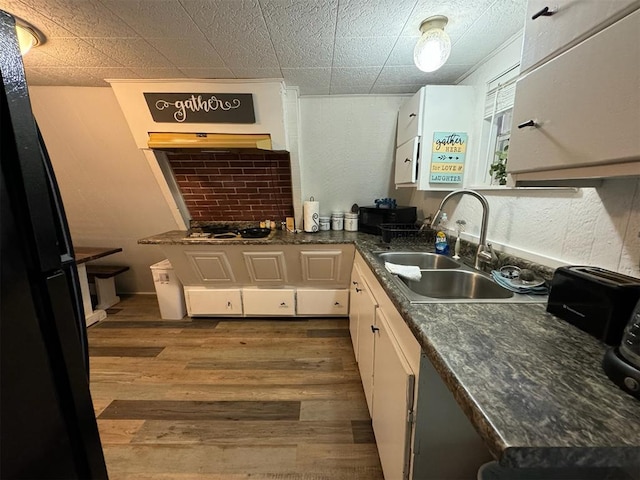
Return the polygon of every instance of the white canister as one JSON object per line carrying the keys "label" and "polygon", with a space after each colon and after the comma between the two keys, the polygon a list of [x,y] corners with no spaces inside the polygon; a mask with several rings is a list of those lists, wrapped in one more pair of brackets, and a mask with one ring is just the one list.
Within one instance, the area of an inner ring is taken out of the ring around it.
{"label": "white canister", "polygon": [[319,230],[322,231],[326,231],[330,230],[331,226],[331,217],[327,216],[320,216],[319,219]]}
{"label": "white canister", "polygon": [[333,211],[331,215],[331,229],[334,230],[343,230],[344,214],[344,212],[337,211]]}
{"label": "white canister", "polygon": [[355,213],[348,212],[344,214],[344,230],[349,231],[357,231],[358,229],[358,215],[359,214]]}

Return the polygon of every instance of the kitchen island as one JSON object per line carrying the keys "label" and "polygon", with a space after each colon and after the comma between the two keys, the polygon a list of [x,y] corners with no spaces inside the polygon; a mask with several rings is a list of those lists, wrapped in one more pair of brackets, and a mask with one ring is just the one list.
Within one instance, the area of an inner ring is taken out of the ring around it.
{"label": "kitchen island", "polygon": [[[420,346],[493,456],[505,467],[545,467],[578,466],[602,467],[625,466],[627,471],[640,474],[640,402],[618,388],[606,377],[600,365],[606,346],[594,338],[545,311],[545,304],[475,303],[411,304],[396,287],[392,276],[375,258],[374,252],[384,248],[407,249],[405,245],[381,244],[380,237],[361,233],[336,231],[292,234],[278,231],[271,239],[233,239],[232,244],[260,245],[354,244],[417,340]],[[185,231],[174,231],[142,239],[138,243],[153,245],[221,245],[221,240],[203,239],[186,239]],[[432,246],[424,245],[410,248],[432,250]]]}

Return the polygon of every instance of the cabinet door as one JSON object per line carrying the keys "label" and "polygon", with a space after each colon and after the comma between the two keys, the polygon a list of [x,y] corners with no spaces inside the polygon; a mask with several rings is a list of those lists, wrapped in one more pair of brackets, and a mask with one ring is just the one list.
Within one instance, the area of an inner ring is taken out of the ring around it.
{"label": "cabinet door", "polygon": [[340,289],[297,289],[296,309],[298,315],[336,316],[346,316],[348,312],[349,296],[349,291]]}
{"label": "cabinet door", "polygon": [[408,478],[409,469],[411,437],[411,431],[413,423],[413,404],[415,376],[400,349],[391,331],[387,320],[382,310],[378,309],[376,313],[376,325],[378,329],[375,344],[373,403],[373,427],[384,476],[386,480],[399,480]]}
{"label": "cabinet door", "polygon": [[[640,7],[638,0],[556,0],[551,3],[547,0],[529,0],[527,10],[521,67],[523,72],[562,49],[571,46],[599,28],[603,28],[617,20],[632,10]],[[532,19],[535,14],[541,11],[546,7],[555,12],[551,17],[542,15]]]}
{"label": "cabinet door", "polygon": [[264,252],[258,251],[251,251],[249,252],[243,252],[245,263],[252,283],[260,285],[260,284],[271,285],[282,284],[287,282],[287,272],[284,252],[280,251],[268,251]]}
{"label": "cabinet door", "polygon": [[423,112],[424,104],[424,88],[421,88],[418,92],[401,106],[398,113],[397,130],[396,146],[399,146],[411,139],[420,136],[422,131]]}
{"label": "cabinet door", "polygon": [[258,316],[291,316],[295,314],[295,291],[292,289],[243,289],[243,305],[245,315]]}
{"label": "cabinet door", "polygon": [[361,309],[362,302],[361,287],[362,277],[359,269],[354,262],[352,272],[350,290],[349,323],[350,334],[356,360],[358,360],[358,333],[359,313]]}
{"label": "cabinet door", "polygon": [[364,391],[370,415],[373,410],[373,385],[374,379],[373,375],[374,365],[374,346],[377,303],[367,283],[363,279],[359,294],[362,302],[359,310],[358,327],[358,353],[357,360]]}
{"label": "cabinet door", "polygon": [[337,283],[345,278],[340,278],[343,254],[342,250],[308,250],[300,252],[300,256],[302,269],[302,280],[306,283]]}
{"label": "cabinet door", "polygon": [[216,289],[196,286],[194,287],[185,287],[185,299],[187,310],[189,316],[236,316],[242,314],[242,307],[241,294],[239,289]]}
{"label": "cabinet door", "polygon": [[414,184],[417,179],[419,147],[419,137],[414,137],[397,148],[395,158],[395,184]]}
{"label": "cabinet door", "polygon": [[637,11],[539,68],[517,82],[513,125],[519,125],[533,119],[538,127],[513,128],[510,142],[508,171],[512,173],[526,172],[598,165],[637,158],[640,154],[640,94],[637,89],[640,84],[640,44],[637,40],[640,29],[640,11]]}

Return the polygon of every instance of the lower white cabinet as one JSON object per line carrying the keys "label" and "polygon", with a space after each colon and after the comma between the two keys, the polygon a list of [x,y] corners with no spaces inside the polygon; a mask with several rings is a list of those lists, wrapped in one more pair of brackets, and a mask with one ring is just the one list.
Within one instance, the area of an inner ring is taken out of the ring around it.
{"label": "lower white cabinet", "polygon": [[303,289],[299,288],[296,292],[297,297],[296,306],[297,315],[339,316],[345,316],[348,314],[349,296],[349,290],[343,289]]}
{"label": "lower white cabinet", "polygon": [[244,314],[248,316],[291,316],[295,315],[295,289],[287,289],[245,288],[243,291],[243,302]]}
{"label": "lower white cabinet", "polygon": [[368,408],[371,416],[373,417],[373,396],[374,374],[375,336],[376,310],[379,308],[377,302],[363,276],[353,303],[357,310],[358,314],[358,325],[357,329],[358,343],[358,350],[357,361]]}
{"label": "lower white cabinet", "polygon": [[408,478],[411,458],[410,448],[414,407],[414,390],[415,376],[394,337],[386,317],[381,309],[376,309],[376,315],[373,395],[373,426],[382,467],[387,480]]}
{"label": "lower white cabinet", "polygon": [[243,314],[242,306],[241,293],[241,289],[229,289],[209,288],[201,286],[189,286],[184,288],[187,311],[189,316],[238,316]]}

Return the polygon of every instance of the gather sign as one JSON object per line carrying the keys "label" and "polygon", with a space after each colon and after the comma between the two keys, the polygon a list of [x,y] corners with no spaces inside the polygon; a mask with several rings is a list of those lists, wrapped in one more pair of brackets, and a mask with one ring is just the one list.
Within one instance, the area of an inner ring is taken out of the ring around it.
{"label": "gather sign", "polygon": [[218,93],[143,93],[154,122],[163,123],[234,123],[251,124],[255,123],[255,114],[252,94]]}

